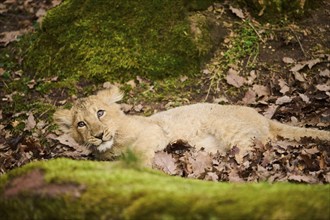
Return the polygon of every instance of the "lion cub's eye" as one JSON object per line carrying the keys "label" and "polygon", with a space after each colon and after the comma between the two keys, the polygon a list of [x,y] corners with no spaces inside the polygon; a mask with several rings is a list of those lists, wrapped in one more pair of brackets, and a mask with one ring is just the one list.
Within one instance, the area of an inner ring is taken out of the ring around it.
{"label": "lion cub's eye", "polygon": [[86,126],[85,122],[81,121],[80,122],[79,121],[77,125],[79,126],[77,127],[85,127]]}
{"label": "lion cub's eye", "polygon": [[98,110],[97,115],[98,118],[102,117],[104,115],[105,111],[103,110]]}

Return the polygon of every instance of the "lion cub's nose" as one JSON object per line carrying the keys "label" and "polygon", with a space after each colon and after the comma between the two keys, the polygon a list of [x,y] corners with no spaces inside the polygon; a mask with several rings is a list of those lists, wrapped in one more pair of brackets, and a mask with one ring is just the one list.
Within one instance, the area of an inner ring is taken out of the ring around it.
{"label": "lion cub's nose", "polygon": [[97,134],[93,137],[100,139],[102,139],[104,134],[103,132],[98,134]]}

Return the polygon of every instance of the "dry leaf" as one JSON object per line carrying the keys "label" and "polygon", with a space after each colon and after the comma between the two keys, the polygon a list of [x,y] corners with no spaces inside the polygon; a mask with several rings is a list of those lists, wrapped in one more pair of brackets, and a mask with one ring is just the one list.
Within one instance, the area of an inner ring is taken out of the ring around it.
{"label": "dry leaf", "polygon": [[61,144],[77,149],[81,148],[85,148],[87,147],[83,147],[78,144],[69,134],[62,134],[58,136],[57,136],[53,134],[51,134],[47,135],[48,138],[59,141]]}
{"label": "dry leaf", "polygon": [[247,84],[250,85],[252,85],[254,81],[257,77],[255,69],[254,71],[253,69],[250,73],[250,75],[247,80]]}
{"label": "dry leaf", "polygon": [[5,0],[4,3],[5,4],[17,4],[17,0]]}
{"label": "dry leaf", "polygon": [[308,65],[309,69],[310,69],[315,65],[321,62],[322,61],[318,58],[316,59],[310,60],[305,63]]}
{"label": "dry leaf", "polygon": [[326,84],[319,84],[321,85],[316,85],[316,88],[320,91],[329,91],[330,89],[330,85]]}
{"label": "dry leaf", "polygon": [[31,89],[33,89],[35,87],[36,83],[36,81],[34,79],[30,81],[27,83],[27,86]]}
{"label": "dry leaf", "polygon": [[0,35],[4,35],[0,38],[0,44],[4,44],[2,45],[6,46],[11,42],[16,41],[19,36],[23,35],[23,34],[28,32],[28,29],[23,29],[18,31],[14,31],[4,32],[0,34]]}
{"label": "dry leaf", "polygon": [[5,4],[0,3],[0,14],[6,13],[8,10]]}
{"label": "dry leaf", "polygon": [[318,58],[316,59],[315,59],[307,61],[301,62],[297,64],[293,67],[290,70],[290,71],[295,72],[297,72],[301,70],[307,65],[309,68],[310,69],[315,65],[321,62],[322,61]]}
{"label": "dry leaf", "polygon": [[293,67],[290,69],[290,71],[295,72],[297,72],[303,69],[307,64],[305,63],[299,63],[297,64]]}
{"label": "dry leaf", "polygon": [[291,181],[298,182],[313,183],[318,182],[315,180],[317,179],[311,176],[299,175],[291,174],[288,176],[288,180]]}
{"label": "dry leaf", "polygon": [[54,7],[58,5],[63,1],[61,0],[52,0],[52,6]]}
{"label": "dry leaf", "polygon": [[329,172],[325,174],[324,173],[324,177],[327,183],[330,183],[330,172]]}
{"label": "dry leaf", "polygon": [[226,97],[222,96],[218,98],[214,98],[213,103],[219,103],[217,104],[222,103],[229,103],[229,101]]}
{"label": "dry leaf", "polygon": [[241,9],[235,8],[231,6],[229,8],[232,12],[233,13],[238,17],[242,19],[246,19],[245,18],[243,11]]}
{"label": "dry leaf", "polygon": [[282,105],[288,103],[290,103],[292,100],[293,99],[288,96],[284,96],[279,98],[278,98],[275,103],[278,105]]}
{"label": "dry leaf", "polygon": [[162,151],[156,153],[154,159],[153,163],[153,167],[159,168],[160,169],[166,173],[172,175],[178,174],[177,173],[177,165],[174,163],[176,162],[172,155]]}
{"label": "dry leaf", "polygon": [[256,93],[250,88],[245,94],[244,98],[242,100],[244,104],[249,105],[247,104],[252,104],[256,102]]}
{"label": "dry leaf", "polygon": [[46,15],[46,10],[42,8],[41,8],[35,13],[37,14],[35,14],[38,18],[43,17]]}
{"label": "dry leaf", "polygon": [[181,82],[185,82],[188,78],[187,76],[180,76],[180,80]]}
{"label": "dry leaf", "polygon": [[56,77],[53,77],[49,80],[52,82],[57,82],[58,80],[58,76],[54,76]]}
{"label": "dry leaf", "polygon": [[283,57],[282,61],[285,63],[290,64],[294,63],[295,62],[292,58],[288,57]]}
{"label": "dry leaf", "polygon": [[141,84],[148,82],[146,80],[139,76],[137,76],[136,79],[140,85]]}
{"label": "dry leaf", "polygon": [[122,103],[121,105],[120,103],[121,110],[126,113],[130,112],[133,108],[133,105],[129,105],[129,104]]}
{"label": "dry leaf", "polygon": [[20,121],[16,120],[14,120],[11,124],[14,128],[18,126],[20,123]]}
{"label": "dry leaf", "polygon": [[308,154],[316,154],[320,152],[320,151],[317,147],[313,147],[308,149],[303,149],[302,153],[303,152],[304,152]]}
{"label": "dry leaf", "polygon": [[237,87],[235,88],[239,88],[244,84],[245,80],[243,77],[239,76],[237,71],[231,68],[230,68],[228,72],[228,74],[226,78],[228,84]]}
{"label": "dry leaf", "polygon": [[34,117],[32,113],[30,111],[29,114],[28,118],[26,122],[26,125],[24,130],[30,131],[36,126],[36,122]]}
{"label": "dry leaf", "polygon": [[320,77],[321,76],[330,78],[330,70],[329,69],[325,69],[319,72]]}
{"label": "dry leaf", "polygon": [[230,182],[244,182],[244,180],[239,176],[237,171],[236,169],[232,169],[231,172],[230,172],[228,177]]}
{"label": "dry leaf", "polygon": [[205,69],[201,72],[204,72],[202,73],[207,75],[211,73],[210,72],[208,69]]}
{"label": "dry leaf", "polygon": [[297,72],[293,72],[295,79],[301,82],[305,82],[306,81],[304,77],[301,73]]}
{"label": "dry leaf", "polygon": [[310,103],[310,100],[308,96],[304,94],[301,94],[299,93],[300,98],[306,103],[308,103],[306,104]]}
{"label": "dry leaf", "polygon": [[215,181],[213,182],[219,181],[219,176],[214,172],[207,172],[204,178],[204,180],[213,181]]}
{"label": "dry leaf", "polygon": [[253,90],[259,98],[260,97],[264,96],[266,96],[264,97],[269,96],[269,91],[268,87],[262,85],[254,84],[253,86]]}
{"label": "dry leaf", "polygon": [[143,108],[142,104],[139,104],[133,107],[134,111],[139,112],[141,112]]}
{"label": "dry leaf", "polygon": [[202,151],[198,151],[200,152],[197,152],[197,156],[194,157],[196,158],[191,158],[190,156],[189,160],[191,164],[191,166],[193,170],[193,172],[196,177],[200,177],[201,174],[205,173],[207,168],[210,168],[212,164],[212,160],[211,156],[207,153]]}
{"label": "dry leaf", "polygon": [[296,117],[292,116],[290,118],[292,126],[293,125],[297,125],[299,121],[298,120]]}
{"label": "dry leaf", "polygon": [[278,107],[278,105],[271,104],[266,110],[263,114],[266,118],[271,119],[276,111]]}
{"label": "dry leaf", "polygon": [[287,85],[285,81],[282,79],[277,80],[279,81],[279,85],[281,88],[280,92],[283,94],[288,93],[286,92],[290,91],[290,89]]}

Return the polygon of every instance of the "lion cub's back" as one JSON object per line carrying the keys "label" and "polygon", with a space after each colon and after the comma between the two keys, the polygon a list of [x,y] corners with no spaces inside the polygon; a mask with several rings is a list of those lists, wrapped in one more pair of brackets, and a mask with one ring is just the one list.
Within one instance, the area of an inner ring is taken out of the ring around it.
{"label": "lion cub's back", "polygon": [[215,152],[222,149],[226,150],[229,147],[235,145],[245,147],[250,145],[253,138],[256,138],[262,141],[266,140],[269,136],[269,120],[258,113],[253,109],[248,107],[229,105],[222,105],[203,103],[198,103],[200,104],[189,105],[176,108],[163,112],[158,113],[150,117],[150,119],[159,125],[162,129],[168,142],[174,141],[180,139],[187,141],[198,149],[202,147],[206,149],[210,152]]}
{"label": "lion cub's back", "polygon": [[149,118],[168,125],[171,124],[177,128],[182,126],[182,129],[187,129],[192,126],[198,126],[209,124],[214,124],[214,122],[225,123],[237,123],[239,127],[243,125],[250,126],[256,128],[259,126],[268,126],[269,124],[268,120],[252,108],[243,106],[229,105],[223,105],[207,103],[200,103],[196,104],[188,105],[175,108],[162,112],[156,113]]}

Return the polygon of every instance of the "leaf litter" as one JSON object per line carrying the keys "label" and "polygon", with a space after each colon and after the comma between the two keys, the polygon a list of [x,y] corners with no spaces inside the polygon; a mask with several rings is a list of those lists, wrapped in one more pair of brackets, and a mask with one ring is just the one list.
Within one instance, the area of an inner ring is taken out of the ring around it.
{"label": "leaf litter", "polygon": [[[225,153],[208,153],[201,149],[197,149],[191,146],[186,142],[179,140],[177,142],[169,144],[165,150],[156,153],[155,160],[155,167],[170,175],[176,175],[184,177],[215,181],[236,182],[251,182],[268,181],[266,182],[285,181],[303,183],[329,183],[330,155],[329,143],[322,141],[309,138],[303,138],[299,143],[287,140],[280,140],[263,144],[256,142],[252,150],[246,155],[241,163],[238,163],[235,158],[235,153],[238,149],[234,146]],[[167,163],[159,163],[159,161],[166,162]]]}

